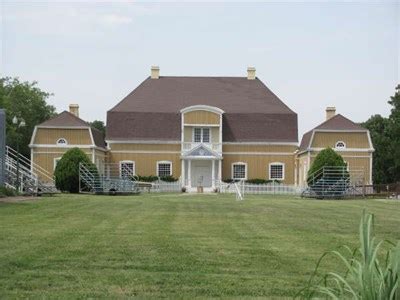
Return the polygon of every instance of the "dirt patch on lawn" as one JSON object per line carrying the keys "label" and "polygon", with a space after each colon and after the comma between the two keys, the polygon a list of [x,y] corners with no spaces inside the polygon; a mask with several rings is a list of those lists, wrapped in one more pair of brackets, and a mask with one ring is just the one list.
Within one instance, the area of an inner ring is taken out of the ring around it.
{"label": "dirt patch on lawn", "polygon": [[0,198],[0,203],[20,202],[23,201],[36,200],[37,198],[38,197],[28,196],[17,196],[13,197],[8,197]]}

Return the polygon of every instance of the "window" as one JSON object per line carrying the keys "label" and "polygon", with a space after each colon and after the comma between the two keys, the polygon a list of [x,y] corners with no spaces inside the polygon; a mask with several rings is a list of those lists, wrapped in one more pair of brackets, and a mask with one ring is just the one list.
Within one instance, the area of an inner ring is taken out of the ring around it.
{"label": "window", "polygon": [[129,178],[135,175],[135,162],[133,161],[121,161],[120,164],[120,177],[123,178]]}
{"label": "window", "polygon": [[284,180],[284,164],[282,163],[271,163],[269,166],[269,179],[272,180]]}
{"label": "window", "polygon": [[161,161],[157,162],[157,175],[160,177],[171,176],[172,174],[172,163],[169,161]]}
{"label": "window", "polygon": [[196,127],[195,129],[194,127],[193,137],[193,141],[196,143],[210,143],[210,129],[208,128],[200,128]]}
{"label": "window", "polygon": [[247,179],[247,165],[248,164],[239,162],[240,163],[233,163],[232,166],[232,179],[237,180],[243,179]]}
{"label": "window", "polygon": [[58,163],[61,159],[61,157],[57,157],[59,158],[54,158],[54,170],[55,170]]}
{"label": "window", "polygon": [[344,149],[346,148],[346,144],[342,141],[338,141],[337,143],[336,141],[335,148],[338,149]]}
{"label": "window", "polygon": [[65,138],[61,138],[57,140],[56,144],[59,146],[64,146],[68,144],[66,139]]}

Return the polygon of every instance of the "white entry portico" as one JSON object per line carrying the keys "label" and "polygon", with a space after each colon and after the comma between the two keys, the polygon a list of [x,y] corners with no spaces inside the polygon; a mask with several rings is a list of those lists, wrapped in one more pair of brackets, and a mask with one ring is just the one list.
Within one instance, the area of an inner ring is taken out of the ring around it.
{"label": "white entry portico", "polygon": [[182,156],[182,184],[190,191],[196,191],[199,186],[203,187],[205,191],[213,191],[221,179],[222,170],[221,165],[222,158],[219,154],[212,151],[204,145],[199,145],[198,147]]}
{"label": "white entry portico", "polygon": [[181,157],[182,169],[181,178],[182,186],[189,191],[197,191],[197,187],[203,187],[203,191],[213,191],[222,178],[222,114],[224,113],[220,108],[204,105],[196,105],[185,108],[181,110],[181,120],[182,138]]}

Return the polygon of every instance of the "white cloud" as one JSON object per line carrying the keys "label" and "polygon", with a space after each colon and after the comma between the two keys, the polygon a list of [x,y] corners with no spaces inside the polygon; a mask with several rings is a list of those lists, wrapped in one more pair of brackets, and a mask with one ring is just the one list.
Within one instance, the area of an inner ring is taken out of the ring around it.
{"label": "white cloud", "polygon": [[133,19],[127,16],[116,14],[108,14],[106,15],[102,15],[100,19],[103,23],[110,24],[116,24],[114,25],[123,24],[127,24],[131,23]]}

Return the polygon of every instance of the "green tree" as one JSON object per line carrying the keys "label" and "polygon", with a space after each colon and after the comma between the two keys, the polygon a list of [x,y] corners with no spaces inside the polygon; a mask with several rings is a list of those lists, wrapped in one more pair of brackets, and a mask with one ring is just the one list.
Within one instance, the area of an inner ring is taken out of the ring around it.
{"label": "green tree", "polygon": [[[6,109],[6,119],[7,145],[16,148],[18,142],[20,145],[20,152],[24,155],[28,157],[30,156],[29,144],[35,125],[45,121],[55,115],[55,108],[52,106],[47,104],[46,101],[51,95],[37,87],[37,82],[22,82],[17,78],[4,77],[6,78],[0,78],[0,108]],[[17,126],[12,123],[13,116],[24,119],[26,126],[17,129]]]}
{"label": "green tree", "polygon": [[[312,164],[308,172],[308,177],[307,181],[310,182],[313,178],[312,177],[314,174],[322,168],[326,166],[337,167],[341,167],[346,166],[346,164],[343,159],[342,156],[330,148],[326,148],[319,152]],[[314,179],[318,179],[319,178],[314,178]]]}
{"label": "green tree", "polygon": [[390,98],[392,99],[388,102],[391,106],[392,104],[391,113],[389,116],[389,135],[391,139],[391,143],[390,152],[393,159],[393,165],[389,167],[389,171],[392,177],[392,182],[400,181],[400,83],[396,88],[395,95]]}
{"label": "green tree", "polygon": [[372,116],[362,125],[370,131],[372,141],[375,151],[373,155],[373,181],[378,184],[383,183],[390,183],[400,181],[400,84],[395,88],[395,93],[388,102],[392,106],[390,115],[387,119],[379,115]]}
{"label": "green tree", "polygon": [[371,138],[376,152],[373,153],[373,182],[376,184],[387,183],[392,181],[391,179],[392,175],[390,169],[393,164],[393,158],[390,152],[391,144],[392,143],[389,132],[389,120],[379,115],[374,115],[362,125],[370,131]]}
{"label": "green tree", "polygon": [[96,121],[90,122],[90,126],[97,129],[105,135],[105,132],[106,130],[104,122],[99,120],[94,120]]}
{"label": "green tree", "polygon": [[89,158],[83,151],[78,148],[72,148],[65,153],[57,164],[54,174],[56,187],[60,190],[72,193],[79,193],[79,164],[84,163],[90,165],[92,170],[93,166]]}

